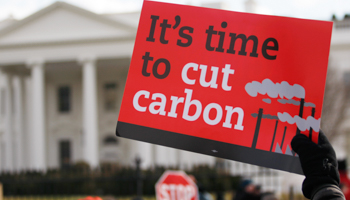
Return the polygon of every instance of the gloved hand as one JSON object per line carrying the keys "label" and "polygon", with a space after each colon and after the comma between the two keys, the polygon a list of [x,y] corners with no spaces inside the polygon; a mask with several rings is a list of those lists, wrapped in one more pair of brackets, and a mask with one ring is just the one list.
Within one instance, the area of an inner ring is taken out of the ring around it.
{"label": "gloved hand", "polygon": [[320,129],[319,135],[318,144],[316,144],[303,134],[299,134],[295,136],[292,140],[291,144],[292,148],[299,156],[301,164],[305,177],[302,187],[302,189],[304,196],[310,199],[317,190],[322,188],[322,186],[331,184],[339,186],[339,181],[340,181],[335,151],[322,131]]}

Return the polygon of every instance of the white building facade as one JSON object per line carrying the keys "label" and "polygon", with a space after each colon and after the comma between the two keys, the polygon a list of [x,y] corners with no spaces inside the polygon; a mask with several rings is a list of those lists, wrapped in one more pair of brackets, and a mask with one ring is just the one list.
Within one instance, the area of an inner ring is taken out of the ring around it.
{"label": "white building facade", "polygon": [[0,171],[18,171],[26,169],[47,170],[45,169],[64,167],[80,161],[84,161],[94,168],[105,162],[117,163],[123,165],[132,165],[136,156],[140,156],[143,160],[143,167],[148,167],[154,165],[166,165],[188,167],[201,163],[214,164],[216,158],[191,153],[116,137],[115,130],[125,82],[132,53],[140,12],[111,15],[99,15],[63,2],[57,2],[19,21],[8,19],[0,23],[0,85],[1,91],[0,106]]}

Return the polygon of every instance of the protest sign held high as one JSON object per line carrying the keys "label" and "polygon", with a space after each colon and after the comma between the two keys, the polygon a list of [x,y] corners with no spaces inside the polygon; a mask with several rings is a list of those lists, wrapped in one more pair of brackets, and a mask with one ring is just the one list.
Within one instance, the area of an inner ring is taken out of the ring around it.
{"label": "protest sign held high", "polygon": [[309,20],[243,13],[198,7],[148,1],[144,1],[132,58],[116,131],[119,136],[224,158],[302,174],[299,160],[291,149],[290,142],[295,134],[306,134],[316,142],[319,130],[332,28],[332,22]]}

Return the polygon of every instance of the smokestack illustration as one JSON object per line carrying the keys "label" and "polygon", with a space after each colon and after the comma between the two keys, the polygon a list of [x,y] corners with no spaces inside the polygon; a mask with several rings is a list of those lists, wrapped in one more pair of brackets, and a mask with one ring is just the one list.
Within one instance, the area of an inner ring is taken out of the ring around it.
{"label": "smokestack illustration", "polygon": [[[290,84],[286,81],[278,82],[274,82],[267,78],[260,82],[258,81],[253,81],[249,82],[245,85],[245,89],[248,95],[252,97],[256,97],[259,95],[266,95],[270,98],[263,98],[262,101],[266,103],[271,104],[271,99],[277,99],[277,102],[283,104],[292,104],[299,107],[299,115],[292,116],[286,112],[277,112],[277,120],[275,126],[274,134],[270,148],[271,152],[274,148],[274,146],[278,124],[278,121],[285,122],[289,124],[293,124],[297,125],[296,134],[298,134],[302,131],[310,130],[311,126],[317,133],[319,129],[320,119],[315,119],[314,116],[308,116],[305,120],[303,117],[304,107],[315,107],[315,104],[309,102],[305,102],[305,91],[304,87],[298,84]],[[252,144],[252,148],[256,148],[258,138],[260,129],[261,121],[264,118],[269,118],[263,114],[263,108],[259,108],[259,113],[253,113],[252,116],[257,117],[257,121],[256,125]],[[285,126],[282,142],[280,147],[278,142],[276,143],[275,152],[282,153],[281,149],[283,146],[287,129]],[[290,148],[288,144],[285,154],[293,156],[294,152]],[[300,99],[300,101],[292,99],[294,98]],[[270,117],[274,116],[269,115]]]}
{"label": "smokestack illustration", "polygon": [[284,143],[286,131],[287,130],[287,126],[285,126],[283,135],[281,145],[281,150],[282,148]]}
{"label": "smokestack illustration", "polygon": [[254,148],[255,150],[257,142],[259,134],[260,127],[261,121],[263,114],[263,110],[264,109],[260,108],[258,113],[256,126],[255,130],[254,135],[252,146],[252,148]]}
{"label": "smokestack illustration", "polygon": [[280,120],[276,120],[276,122],[274,132],[272,141],[270,149],[270,151],[273,151],[273,147],[275,140],[276,133],[278,125],[278,121]]}
{"label": "smokestack illustration", "polygon": [[278,116],[274,115],[267,114],[263,114],[263,110],[264,109],[260,108],[258,113],[252,113],[251,116],[255,118],[257,117],[258,118],[257,121],[255,130],[254,135],[252,146],[252,148],[255,148],[259,135],[260,127],[262,118],[263,119],[276,120],[276,125],[273,138],[274,137],[275,137],[276,132],[277,128],[277,125],[279,120]]}
{"label": "smokestack illustration", "polygon": [[[309,131],[309,137],[312,141],[312,136],[313,128],[311,127]],[[311,112],[311,116],[314,117],[315,115],[315,107],[313,107]]]}
{"label": "smokestack illustration", "polygon": [[[299,117],[302,118],[303,116],[304,102],[305,104],[304,98],[301,98],[300,103],[299,113]],[[297,129],[296,134],[300,134],[300,130],[297,125]]]}

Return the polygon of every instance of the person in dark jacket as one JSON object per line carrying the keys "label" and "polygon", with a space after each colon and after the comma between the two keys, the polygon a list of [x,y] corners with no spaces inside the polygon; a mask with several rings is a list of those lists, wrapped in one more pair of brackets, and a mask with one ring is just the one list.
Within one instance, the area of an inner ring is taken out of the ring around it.
{"label": "person in dark jacket", "polygon": [[297,134],[292,140],[291,145],[293,150],[298,154],[303,172],[305,176],[302,186],[302,190],[305,197],[314,200],[345,200],[344,194],[342,192],[339,186],[339,181],[340,181],[338,169],[338,165],[335,152],[333,148],[324,133],[320,130],[318,140],[318,144],[311,141],[306,135],[302,134]]}
{"label": "person in dark jacket", "polygon": [[233,199],[234,200],[260,200],[260,193],[259,195],[256,191],[256,187],[251,180],[243,180],[240,184],[237,190],[236,194]]}

